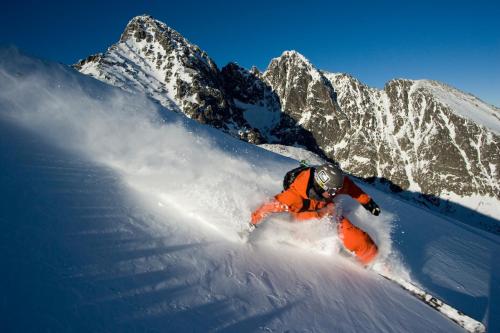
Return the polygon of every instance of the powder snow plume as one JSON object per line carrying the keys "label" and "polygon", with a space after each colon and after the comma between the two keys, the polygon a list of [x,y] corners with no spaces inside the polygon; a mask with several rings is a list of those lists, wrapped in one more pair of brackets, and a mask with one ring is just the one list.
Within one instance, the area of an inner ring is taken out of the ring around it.
{"label": "powder snow plume", "polygon": [[[280,191],[281,178],[286,170],[295,166],[293,161],[283,158],[263,158],[271,153],[231,138],[209,127],[197,124],[163,108],[152,102],[145,96],[126,93],[82,76],[63,66],[30,59],[11,49],[4,52],[1,72],[2,82],[1,97],[4,109],[9,110],[8,115],[35,130],[50,136],[52,141],[68,149],[78,151],[96,161],[119,171],[125,182],[166,209],[174,211],[188,220],[218,230],[225,238],[238,241],[238,232],[245,228],[252,210],[260,203]],[[365,212],[355,209],[356,205],[345,199],[340,204],[353,211],[353,222],[366,227],[379,243],[384,258],[390,251],[390,218],[376,224],[362,222],[372,220]],[[290,229],[314,239],[323,234],[312,235],[317,228],[306,225],[286,225],[283,229]],[[296,237],[289,235],[283,242],[297,242]],[[336,231],[332,229],[327,239],[336,239]],[[14,63],[8,59],[17,59]]]}
{"label": "powder snow plume", "polygon": [[[3,109],[8,110],[8,116],[39,132],[49,136],[58,145],[83,153],[92,159],[119,171],[130,186],[157,198],[158,203],[183,212],[192,220],[199,219],[217,229],[230,238],[247,222],[252,207],[263,198],[259,194],[271,191],[278,181],[278,163],[258,162],[260,156],[270,154],[266,151],[242,143],[230,146],[240,151],[225,152],[224,140],[231,140],[227,136],[206,126],[198,125],[160,107],[142,95],[132,95],[99,83],[94,80],[75,74],[72,70],[59,65],[45,63],[27,58],[12,49],[2,55],[1,80],[2,85],[0,95]],[[18,59],[10,64],[8,59]]]}

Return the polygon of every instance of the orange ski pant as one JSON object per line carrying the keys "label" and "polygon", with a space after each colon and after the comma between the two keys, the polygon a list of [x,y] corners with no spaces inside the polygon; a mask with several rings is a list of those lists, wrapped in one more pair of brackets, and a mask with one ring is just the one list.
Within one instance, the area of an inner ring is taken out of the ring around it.
{"label": "orange ski pant", "polygon": [[376,256],[378,252],[378,248],[371,238],[367,233],[353,225],[347,218],[343,218],[338,225],[338,230],[339,236],[343,243],[346,248],[351,251],[354,252],[357,258],[362,264],[366,265],[370,263]]}

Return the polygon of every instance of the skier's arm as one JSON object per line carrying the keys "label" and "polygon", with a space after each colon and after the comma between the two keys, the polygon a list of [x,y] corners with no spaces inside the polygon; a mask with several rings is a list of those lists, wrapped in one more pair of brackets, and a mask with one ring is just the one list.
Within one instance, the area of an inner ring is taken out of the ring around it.
{"label": "skier's arm", "polygon": [[271,213],[274,213],[288,211],[288,207],[280,202],[274,198],[259,206],[252,214],[251,219],[251,224],[256,225],[260,223],[265,217]]}
{"label": "skier's arm", "polygon": [[251,223],[255,225],[259,224],[267,215],[271,213],[284,212],[290,212],[295,215],[301,211],[303,207],[303,201],[301,197],[296,193],[290,189],[288,189],[275,196],[275,198],[265,203],[255,210],[252,214],[252,218]]}
{"label": "skier's arm", "polygon": [[380,213],[380,208],[369,195],[363,192],[347,175],[344,179],[343,187],[339,190],[338,194],[347,194],[356,200],[366,209],[371,213],[377,217]]}
{"label": "skier's arm", "polygon": [[367,194],[362,191],[348,176],[344,176],[344,182],[342,188],[336,193],[339,194],[346,194],[350,196],[361,204],[363,205],[368,203],[371,199],[371,197]]}

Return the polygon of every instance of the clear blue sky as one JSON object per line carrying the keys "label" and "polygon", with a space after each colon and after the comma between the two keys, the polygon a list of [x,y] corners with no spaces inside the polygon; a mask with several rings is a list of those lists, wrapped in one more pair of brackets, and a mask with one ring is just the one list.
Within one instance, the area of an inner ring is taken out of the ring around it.
{"label": "clear blue sky", "polygon": [[221,68],[229,61],[235,61],[247,68],[255,65],[263,71],[272,58],[278,56],[285,50],[296,50],[303,54],[318,68],[329,71],[350,73],[368,85],[381,88],[391,78],[428,79],[438,80],[474,94],[487,102],[500,106],[500,1],[382,1],[292,1],[277,0],[233,1],[151,0],[119,1],[103,0],[69,1],[18,1],[4,1],[0,14],[0,44],[15,45],[26,52],[43,58],[70,64],[91,54],[105,51],[107,47],[116,42],[127,23],[134,16],[147,13],[165,23],[205,50]]}

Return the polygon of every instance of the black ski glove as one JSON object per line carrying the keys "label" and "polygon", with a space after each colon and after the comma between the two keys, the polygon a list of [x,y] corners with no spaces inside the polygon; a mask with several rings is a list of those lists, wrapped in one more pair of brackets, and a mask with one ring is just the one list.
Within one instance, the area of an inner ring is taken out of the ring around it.
{"label": "black ski glove", "polygon": [[369,211],[372,214],[376,216],[378,216],[379,215],[381,211],[379,207],[373,200],[374,199],[370,199],[370,201],[362,206]]}

